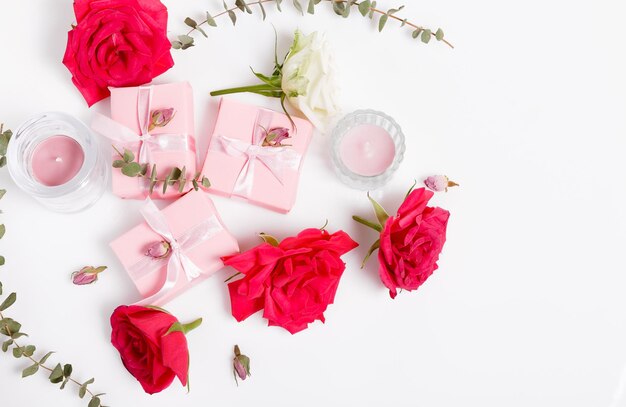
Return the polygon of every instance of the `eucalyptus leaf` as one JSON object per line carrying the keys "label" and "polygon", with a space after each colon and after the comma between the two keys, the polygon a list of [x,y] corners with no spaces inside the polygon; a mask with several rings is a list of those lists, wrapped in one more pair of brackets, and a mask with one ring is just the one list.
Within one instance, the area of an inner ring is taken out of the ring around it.
{"label": "eucalyptus leaf", "polygon": [[115,160],[114,162],[113,160],[112,167],[115,168],[122,168],[126,163],[126,161],[122,160]]}
{"label": "eucalyptus leaf", "polygon": [[1,240],[4,236],[6,232],[6,226],[4,224],[0,224],[0,238]]}
{"label": "eucalyptus leaf", "polygon": [[39,364],[43,365],[54,352],[52,351],[51,351],[44,355],[39,362]]}
{"label": "eucalyptus leaf", "polygon": [[439,41],[443,40],[444,36],[444,33],[442,29],[440,28],[438,28],[435,34],[435,38]]}
{"label": "eucalyptus leaf", "polygon": [[2,199],[6,193],[6,189],[0,189],[0,199]]}
{"label": "eucalyptus leaf", "polygon": [[[6,265],[5,264],[5,258],[4,256],[0,256],[0,266]],[[1,285],[0,286],[0,295],[2,294]]]}
{"label": "eucalyptus leaf", "polygon": [[259,2],[258,4],[262,13],[262,18],[264,22],[266,18],[266,13],[265,9],[263,5],[263,3]]}
{"label": "eucalyptus leaf", "polygon": [[180,41],[173,41],[171,42],[172,48],[177,49],[181,49],[183,45]]}
{"label": "eucalyptus leaf", "polygon": [[17,296],[15,292],[12,292],[0,305],[0,311],[4,311],[5,310],[15,303]]}
{"label": "eucalyptus leaf", "polygon": [[358,6],[358,9],[359,11],[364,17],[367,16],[367,15],[370,10],[371,5],[371,1],[369,0],[364,0],[366,1],[362,1]]}
{"label": "eucalyptus leaf", "polygon": [[372,19],[373,19],[374,11],[376,7],[377,4],[376,1],[372,1],[370,10],[369,14],[369,18]]}
{"label": "eucalyptus leaf", "polygon": [[213,27],[217,27],[217,24],[215,20],[211,15],[211,14],[207,12],[206,15],[206,21],[208,25]]}
{"label": "eucalyptus leaf", "polygon": [[380,17],[378,27],[379,32],[383,32],[382,31],[388,20],[389,16],[386,14],[385,14]]}
{"label": "eucalyptus leaf", "polygon": [[21,324],[14,320],[10,318],[5,318],[1,320],[0,321],[0,333],[6,336],[10,336],[12,337],[19,332],[21,328]]}
{"label": "eucalyptus leaf", "polygon": [[275,0],[278,11],[280,12],[282,11],[281,6],[281,4],[283,0]]}
{"label": "eucalyptus leaf", "polygon": [[0,156],[0,168],[4,167],[4,165],[5,167],[7,163],[7,159],[6,156],[2,156],[1,158]]}
{"label": "eucalyptus leaf", "polygon": [[99,398],[99,397],[94,396],[90,401],[88,405],[88,407],[99,407],[101,406],[101,402]]}
{"label": "eucalyptus leaf", "polygon": [[[183,46],[188,45],[192,45],[194,41],[193,37],[192,37],[188,35],[180,35],[179,34],[178,39],[183,45]],[[133,157],[134,158],[129,161],[131,161],[135,158]]]}
{"label": "eucalyptus leaf", "polygon": [[72,365],[70,364],[65,364],[63,368],[63,374],[66,378],[71,376],[73,369]]}
{"label": "eucalyptus leaf", "polygon": [[422,31],[422,28],[419,28],[415,29],[412,33],[412,38],[416,39],[417,38],[418,38]]}
{"label": "eucalyptus leaf", "polygon": [[297,11],[301,13],[301,15],[305,15],[304,14],[303,8],[300,2],[300,0],[293,0],[294,7],[295,7]]}
{"label": "eucalyptus leaf", "polygon": [[24,347],[23,354],[24,352],[24,356],[29,357],[33,355],[36,349],[36,347],[32,345],[27,345],[29,346]]}
{"label": "eucalyptus leaf", "polygon": [[135,155],[130,150],[126,149],[124,149],[123,158],[123,160],[127,163],[134,161],[135,157]]}
{"label": "eucalyptus leaf", "polygon": [[307,13],[312,14],[312,15],[315,14],[315,0],[309,0],[308,4]]}
{"label": "eucalyptus leaf", "polygon": [[6,340],[8,341],[3,342],[2,347],[2,351],[6,353],[11,345],[14,343],[13,339]]}
{"label": "eucalyptus leaf", "polygon": [[208,188],[212,185],[211,184],[209,180],[206,176],[203,176],[201,182],[202,186],[206,188]]}
{"label": "eucalyptus leaf", "polygon": [[199,186],[197,180],[195,179],[192,180],[192,185],[195,191],[198,191],[199,190]]}
{"label": "eucalyptus leaf", "polygon": [[197,30],[206,38],[208,38],[208,36],[204,30],[201,28],[203,27],[197,26],[196,29]]}
{"label": "eucalyptus leaf", "polygon": [[141,173],[142,169],[141,165],[135,162],[130,162],[132,163],[127,163],[122,169],[122,173],[127,176],[130,177],[135,177]]}
{"label": "eucalyptus leaf", "polygon": [[33,375],[38,372],[39,368],[39,364],[36,363],[26,368],[22,371],[22,378],[25,378]]}
{"label": "eucalyptus leaf", "polygon": [[431,39],[432,34],[430,29],[426,29],[422,31],[421,36],[421,40],[422,42],[427,44]]}
{"label": "eucalyptus leaf", "polygon": [[13,348],[13,355],[15,358],[19,358],[23,356],[24,351],[22,347],[17,347]]}
{"label": "eucalyptus leaf", "polygon": [[63,379],[63,369],[61,365],[62,364],[57,364],[51,373],[49,377],[49,380],[53,383],[60,383]]}
{"label": "eucalyptus leaf", "polygon": [[185,24],[192,28],[197,28],[198,25],[196,21],[193,19],[189,17],[186,17],[184,21]]}

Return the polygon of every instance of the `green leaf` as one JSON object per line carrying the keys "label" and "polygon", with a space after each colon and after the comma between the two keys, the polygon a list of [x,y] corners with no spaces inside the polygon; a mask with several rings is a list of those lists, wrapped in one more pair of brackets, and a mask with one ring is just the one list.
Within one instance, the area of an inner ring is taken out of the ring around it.
{"label": "green leaf", "polygon": [[266,12],[264,7],[262,3],[260,1],[258,4],[260,8],[262,13],[262,18],[264,22],[266,18]]}
{"label": "green leaf", "polygon": [[430,29],[424,29],[421,35],[421,40],[422,42],[427,44],[430,41],[431,37],[432,34]]}
{"label": "green leaf", "polygon": [[337,15],[342,16],[345,11],[346,6],[344,3],[337,0],[332,0],[332,4],[333,10]]}
{"label": "green leaf", "polygon": [[388,20],[389,16],[386,14],[385,14],[380,17],[378,28],[378,29],[380,33],[383,29],[385,25]]}
{"label": "green leaf", "polygon": [[36,363],[26,368],[22,371],[22,378],[25,378],[33,375],[38,372],[39,368],[39,364]]}
{"label": "green leaf", "polygon": [[17,347],[13,348],[13,355],[15,358],[19,358],[23,355],[24,351],[22,347]]}
{"label": "green leaf", "polygon": [[126,164],[122,169],[122,173],[127,176],[130,177],[135,177],[141,173],[142,169],[141,165],[135,162],[133,162]]}
{"label": "green leaf", "polygon": [[192,28],[197,28],[198,25],[196,21],[193,19],[189,17],[186,17],[184,21],[185,24]]}
{"label": "green leaf", "polygon": [[6,189],[0,189],[0,199],[2,199],[6,193]]}
{"label": "green leaf", "polygon": [[126,161],[122,160],[115,160],[114,162],[113,160],[112,167],[115,168],[122,168],[126,163]]}
{"label": "green leaf", "polygon": [[[5,258],[4,256],[0,256],[0,266],[6,265],[5,264]],[[1,285],[0,287],[0,295],[2,294]]]}
{"label": "green leaf", "polygon": [[400,11],[404,8],[404,4],[396,9],[393,8],[388,10],[387,14],[390,15],[392,15]]}
{"label": "green leaf", "polygon": [[208,36],[205,31],[204,31],[202,27],[198,26],[196,28],[197,32],[198,31],[206,38],[208,38]]}
{"label": "green leaf", "polygon": [[278,239],[271,235],[264,233],[260,233],[259,235],[263,241],[275,247],[279,247],[279,243]]}
{"label": "green leaf", "polygon": [[[1,281],[0,283],[0,295],[2,295],[3,291],[3,286]],[[0,258],[1,256],[3,260],[4,259],[1,255]]]}
{"label": "green leaf", "polygon": [[17,338],[28,336],[27,334],[20,332],[11,331],[13,332],[11,336],[12,339],[19,339]]}
{"label": "green leaf", "polygon": [[40,365],[43,365],[54,352],[52,351],[51,351],[44,355],[39,362]]}
{"label": "green leaf", "polygon": [[68,382],[69,382],[69,378],[67,376],[63,381],[60,387],[61,390],[63,390]]}
{"label": "green leaf", "polygon": [[315,12],[315,0],[309,0],[308,4],[307,13],[312,14],[312,16]]}
{"label": "green leaf", "polygon": [[275,0],[277,8],[277,9],[280,13],[282,11],[281,6],[282,0]]}
{"label": "green leaf", "polygon": [[171,44],[172,48],[177,49],[181,49],[183,45],[180,41],[172,41]]}
{"label": "green leaf", "polygon": [[245,2],[244,0],[236,0],[235,5],[242,11],[244,11],[248,13],[248,14],[252,14],[252,10],[249,7]]}
{"label": "green leaf", "polygon": [[88,385],[93,383],[96,380],[92,378],[81,385],[79,389],[79,396],[81,399],[84,398],[85,394],[86,394]]}
{"label": "green leaf", "polygon": [[71,376],[73,369],[72,365],[70,364],[65,364],[63,368],[63,374],[66,378]]}
{"label": "green leaf", "polygon": [[133,153],[129,150],[128,149],[124,149],[123,158],[124,162],[129,163],[133,161],[134,161],[135,157]]}
{"label": "green leaf", "polygon": [[101,402],[99,398],[100,397],[94,396],[90,401],[88,405],[88,407],[99,407],[101,406]]}
{"label": "green leaf", "polygon": [[195,179],[192,180],[192,185],[194,189],[194,191],[198,191],[199,190],[199,186],[197,180]]}
{"label": "green leaf", "polygon": [[377,218],[382,228],[385,224],[389,216],[382,206],[370,196],[369,192],[367,195],[374,209]]}
{"label": "green leaf", "polygon": [[202,186],[206,188],[208,188],[212,185],[211,184],[209,180],[206,176],[203,176],[201,182]]}
{"label": "green leaf", "polygon": [[17,297],[15,292],[12,292],[0,305],[0,311],[4,311],[5,310],[15,303]]}
{"label": "green leaf", "polygon": [[217,27],[217,25],[214,18],[207,12],[206,15],[206,20],[208,25],[213,27]]}
{"label": "green leaf", "polygon": [[4,236],[6,231],[6,228],[4,224],[0,224],[0,238],[1,240]]}
{"label": "green leaf", "polygon": [[27,357],[31,357],[34,353],[36,349],[36,347],[32,345],[27,345],[29,346],[24,347],[23,354]]}
{"label": "green leaf", "polygon": [[63,369],[61,365],[62,364],[57,364],[51,373],[49,377],[50,382],[56,384],[56,383],[60,383],[63,379]]}
{"label": "green leaf", "polygon": [[14,343],[13,339],[6,340],[8,341],[3,342],[2,347],[2,351],[6,353],[11,345]]}
{"label": "green leaf", "polygon": [[368,13],[370,10],[371,5],[371,1],[369,0],[364,0],[366,1],[362,1],[358,6],[358,9],[361,14],[365,17]]}
{"label": "green leaf", "polygon": [[404,19],[403,19],[401,23],[401,27],[404,27],[407,23],[408,19],[406,18]]}
{"label": "green leaf", "polygon": [[19,332],[21,328],[21,324],[16,321],[10,318],[5,318],[0,321],[0,333],[6,336],[10,336],[12,337]]}
{"label": "green leaf", "polygon": [[374,9],[375,9],[377,4],[376,1],[372,1],[371,7],[369,13],[369,18],[372,19],[373,19],[374,13]]}
{"label": "green leaf", "polygon": [[235,14],[232,10],[231,11],[224,0],[223,3],[225,9],[228,14],[233,26],[236,24],[236,20],[237,18]]}
{"label": "green leaf", "polygon": [[293,0],[294,7],[295,7],[297,11],[301,13],[301,15],[305,15],[304,14],[303,8],[300,2],[300,0]]}
{"label": "green leaf", "polygon": [[439,41],[443,40],[444,36],[444,33],[442,29],[440,28],[438,28],[435,34],[435,38]]}
{"label": "green leaf", "polygon": [[178,39],[183,45],[183,47],[185,46],[189,46],[193,45],[194,41],[193,37],[192,37],[188,35],[180,35],[179,34]]}
{"label": "green leaf", "polygon": [[421,34],[422,30],[422,28],[419,28],[415,29],[412,33],[412,38],[415,39]]}

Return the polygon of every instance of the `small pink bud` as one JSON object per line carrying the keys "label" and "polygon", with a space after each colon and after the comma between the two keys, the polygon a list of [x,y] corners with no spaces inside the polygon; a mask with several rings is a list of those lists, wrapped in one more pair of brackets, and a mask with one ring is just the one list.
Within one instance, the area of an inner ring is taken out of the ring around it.
{"label": "small pink bud", "polygon": [[450,181],[448,177],[444,175],[436,175],[430,176],[424,181],[425,186],[433,191],[438,192],[446,191],[450,187],[458,186],[458,184],[452,181]]}
{"label": "small pink bud", "polygon": [[169,243],[165,241],[160,241],[154,243],[149,246],[145,254],[147,256],[157,259],[165,258],[169,255],[171,251],[171,247]]}
{"label": "small pink bud", "polygon": [[281,127],[273,128],[268,131],[267,132],[263,145],[273,147],[278,147],[283,146],[282,141],[283,141],[291,137],[289,129]]}
{"label": "small pink bud", "polygon": [[166,109],[160,109],[152,111],[151,115],[151,119],[150,123],[149,130],[153,130],[154,128],[161,127],[165,127],[172,120],[175,115],[175,110],[172,108],[168,108]]}
{"label": "small pink bud", "polygon": [[80,271],[72,272],[72,280],[73,284],[78,285],[86,285],[91,284],[98,280],[98,274],[103,271],[108,267],[102,266],[96,268],[89,266],[85,266]]}
{"label": "small pink bud", "polygon": [[238,385],[237,376],[242,380],[244,380],[251,375],[250,372],[250,360],[248,356],[241,354],[239,347],[235,344],[234,351],[235,356],[233,360],[233,372],[235,379]]}

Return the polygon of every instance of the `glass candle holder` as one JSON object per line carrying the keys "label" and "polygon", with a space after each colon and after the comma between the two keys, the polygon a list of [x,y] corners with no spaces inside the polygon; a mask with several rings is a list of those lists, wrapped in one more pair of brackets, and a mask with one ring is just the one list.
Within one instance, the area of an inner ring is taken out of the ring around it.
{"label": "glass candle holder", "polygon": [[54,211],[67,213],[81,211],[93,205],[102,195],[108,183],[110,172],[109,166],[97,139],[90,129],[77,119],[64,113],[48,112],[29,119],[18,128],[8,145],[7,164],[10,176],[19,187],[46,207]]}
{"label": "glass candle holder", "polygon": [[396,121],[384,113],[372,110],[359,110],[347,115],[338,122],[331,135],[332,160],[335,171],[341,180],[351,187],[363,190],[371,190],[381,187],[389,181],[399,166],[403,159],[405,151],[405,137]]}

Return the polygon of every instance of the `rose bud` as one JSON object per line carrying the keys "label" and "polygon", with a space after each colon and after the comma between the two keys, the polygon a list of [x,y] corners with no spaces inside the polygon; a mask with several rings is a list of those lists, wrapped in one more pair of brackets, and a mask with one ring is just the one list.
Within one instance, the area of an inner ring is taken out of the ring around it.
{"label": "rose bud", "polygon": [[160,109],[152,111],[151,115],[151,119],[150,123],[149,130],[153,130],[154,128],[167,126],[174,117],[175,116],[175,112],[173,108],[169,108],[165,109]]}
{"label": "rose bud", "polygon": [[89,266],[85,266],[80,271],[72,272],[72,280],[73,284],[78,285],[86,285],[91,284],[98,280],[98,274],[103,271],[108,267],[102,266],[96,268]]}
{"label": "rose bud", "polygon": [[447,188],[456,186],[460,185],[450,180],[447,176],[443,175],[435,175],[433,176],[429,176],[424,182],[425,186],[433,191],[438,192],[444,191],[447,192]]}
{"label": "rose bud", "polygon": [[282,141],[288,138],[290,138],[290,134],[289,129],[281,127],[273,128],[268,131],[264,141],[264,146],[278,147],[283,146]]}
{"label": "rose bud", "polygon": [[235,345],[234,352],[235,356],[233,360],[233,372],[237,385],[238,383],[237,376],[242,380],[244,380],[251,375],[250,372],[250,360],[248,356],[241,354],[238,345]]}
{"label": "rose bud", "polygon": [[151,257],[155,259],[159,259],[167,257],[171,251],[171,246],[168,242],[164,241],[160,241],[154,243],[149,246],[145,254],[147,256]]}

